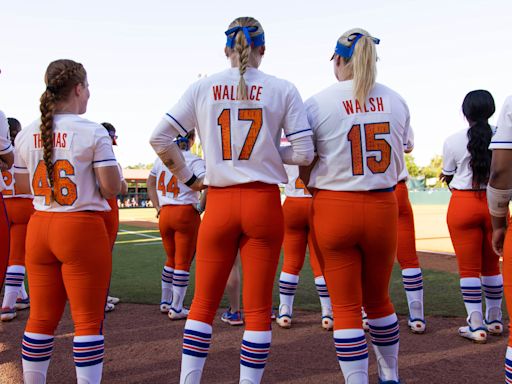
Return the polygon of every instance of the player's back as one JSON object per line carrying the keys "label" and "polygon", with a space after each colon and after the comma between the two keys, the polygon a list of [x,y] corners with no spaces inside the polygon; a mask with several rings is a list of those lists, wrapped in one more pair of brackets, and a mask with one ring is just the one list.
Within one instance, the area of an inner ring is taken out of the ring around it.
{"label": "player's back", "polygon": [[7,170],[1,172],[4,188],[1,192],[4,198],[11,198],[15,197],[24,198],[30,198],[34,197],[30,194],[23,194],[19,193],[16,187],[16,183],[14,173],[14,166],[13,166]]}
{"label": "player's back", "polygon": [[118,166],[112,150],[111,142],[106,131],[102,126],[72,114],[55,114],[52,133],[53,137],[52,159],[54,166],[54,194],[52,199],[46,166],[43,158],[44,152],[44,145],[40,128],[40,120],[37,120],[21,131],[16,138],[16,151],[15,172],[29,172],[31,185],[34,196],[34,207],[40,211],[68,212],[89,210],[96,211],[106,211],[110,210],[106,201],[100,194],[94,170],[95,166]]}
{"label": "player's back", "polygon": [[180,102],[167,116],[172,116],[170,122],[179,125],[188,131],[196,125],[204,151],[207,171],[204,183],[213,186],[227,186],[257,181],[272,184],[286,181],[286,176],[278,150],[280,144],[281,130],[283,127],[286,134],[298,137],[305,131],[310,132],[302,102],[296,88],[289,82],[266,74],[254,68],[248,68],[244,76],[247,86],[248,100],[237,100],[237,89],[240,78],[239,68],[231,68],[222,72],[205,78],[191,86]]}
{"label": "player's back", "polygon": [[408,139],[409,123],[409,113],[406,103],[398,94],[387,87],[377,83],[370,92],[364,104],[360,104],[353,96],[353,81],[345,81],[334,84],[305,102],[309,121],[314,131],[316,148],[320,159],[312,172],[309,186],[316,188],[338,191],[364,191],[385,189],[394,187],[397,183],[404,166],[403,151]]}

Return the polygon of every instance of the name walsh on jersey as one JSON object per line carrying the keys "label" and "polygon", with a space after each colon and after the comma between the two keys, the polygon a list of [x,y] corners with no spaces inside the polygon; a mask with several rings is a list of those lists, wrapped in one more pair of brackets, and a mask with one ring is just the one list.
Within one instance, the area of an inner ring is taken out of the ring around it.
{"label": "name walsh on jersey", "polygon": [[[214,85],[212,88],[213,93],[213,97],[215,101],[224,100],[230,100],[232,101],[237,100],[237,86],[231,85]],[[247,95],[249,100],[254,101],[260,101],[262,90],[262,86],[252,85],[251,87],[247,86]]]}
{"label": "name walsh on jersey", "polygon": [[351,100],[343,100],[342,103],[344,108],[347,115],[350,115],[356,113],[385,112],[384,105],[384,101],[382,97],[370,97],[361,107],[359,101],[350,99]]}
{"label": "name walsh on jersey", "polygon": [[[56,148],[67,148],[68,144],[70,140],[68,140],[68,133],[64,132],[57,132],[53,133],[53,147]],[[35,149],[39,149],[43,148],[43,143],[42,138],[40,133],[37,133],[33,134],[34,143],[34,147]]]}

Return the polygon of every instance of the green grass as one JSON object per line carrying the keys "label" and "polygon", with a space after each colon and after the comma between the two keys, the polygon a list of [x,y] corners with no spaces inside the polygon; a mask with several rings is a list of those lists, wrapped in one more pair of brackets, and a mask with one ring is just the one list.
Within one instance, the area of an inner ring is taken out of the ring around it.
{"label": "green grass", "polygon": [[[111,294],[120,297],[124,302],[158,304],[160,300],[160,281],[161,271],[166,258],[161,242],[157,239],[160,235],[158,230],[149,230],[122,225],[114,250],[113,261],[113,270],[111,286]],[[425,306],[427,314],[439,316],[465,316],[465,311],[459,288],[459,278],[457,274],[428,270],[423,270],[425,290]],[[295,299],[295,308],[307,310],[319,310],[320,307],[309,262],[305,261]],[[397,313],[402,314],[407,314],[407,304],[401,278],[400,269],[395,267],[392,277],[390,291]],[[192,266],[190,284],[185,302],[187,306],[191,301],[193,293],[195,263]],[[281,257],[274,288],[274,305],[279,304],[278,285],[278,275],[281,269],[282,257]],[[220,306],[226,306],[228,301],[224,298]],[[137,232],[137,235],[121,231],[125,230]]]}

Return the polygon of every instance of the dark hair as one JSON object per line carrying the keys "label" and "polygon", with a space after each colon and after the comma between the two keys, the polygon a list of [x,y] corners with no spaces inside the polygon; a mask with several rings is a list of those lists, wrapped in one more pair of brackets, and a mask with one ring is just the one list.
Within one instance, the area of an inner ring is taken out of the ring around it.
{"label": "dark hair", "polygon": [[17,119],[10,117],[7,118],[7,119],[9,127],[9,135],[12,143],[14,143],[14,139],[21,129],[22,128],[20,123]]}
{"label": "dark hair", "polygon": [[481,184],[487,184],[489,177],[492,153],[488,148],[492,137],[492,130],[487,120],[495,113],[495,104],[492,96],[487,90],[476,90],[468,93],[465,97],[462,106],[462,110],[464,115],[470,124],[470,127],[467,134],[468,138],[468,143],[467,148],[471,156],[470,165],[473,175],[472,185],[474,189],[479,189]]}
{"label": "dark hair", "polygon": [[76,85],[85,83],[86,78],[86,72],[83,65],[72,60],[62,59],[51,62],[46,71],[45,76],[46,90],[41,96],[40,100],[41,122],[40,128],[44,151],[43,156],[47,171],[53,197],[53,187],[54,181],[52,157],[53,149],[53,121],[57,102],[66,100],[70,95],[72,90]]}
{"label": "dark hair", "polygon": [[109,132],[112,131],[116,131],[115,127],[110,123],[106,122],[104,122],[100,124]]}

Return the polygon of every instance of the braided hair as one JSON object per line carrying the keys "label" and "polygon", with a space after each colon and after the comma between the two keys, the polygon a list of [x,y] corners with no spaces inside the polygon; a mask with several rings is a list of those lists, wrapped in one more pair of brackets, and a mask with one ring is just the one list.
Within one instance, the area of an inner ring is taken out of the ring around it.
{"label": "braided hair", "polygon": [[53,149],[53,123],[56,106],[58,102],[65,101],[69,96],[73,88],[77,85],[85,82],[86,78],[86,72],[82,64],[70,60],[62,59],[50,63],[46,71],[45,76],[46,89],[40,97],[41,125],[40,124],[41,136],[44,150],[43,157],[47,171],[49,181],[53,197],[54,177],[52,157]]}
{"label": "braided hair", "polygon": [[462,106],[462,110],[464,115],[470,124],[470,127],[467,133],[468,140],[467,149],[471,156],[470,165],[473,175],[472,183],[474,189],[479,189],[482,184],[486,184],[489,178],[492,153],[488,148],[492,137],[492,130],[487,120],[495,113],[495,104],[492,96],[487,90],[476,90],[468,93],[465,97]]}
{"label": "braided hair", "polygon": [[[248,67],[250,55],[252,51],[252,47],[248,44],[247,39],[244,33],[237,33],[235,40],[235,44],[233,48],[238,57],[239,65],[240,78],[237,89],[237,100],[248,100],[247,89],[247,85],[244,78],[244,75]],[[263,29],[260,23],[255,19],[251,17],[239,17],[232,22],[229,26],[229,29],[236,27],[257,27],[256,31],[250,33],[251,37],[263,33]]]}

